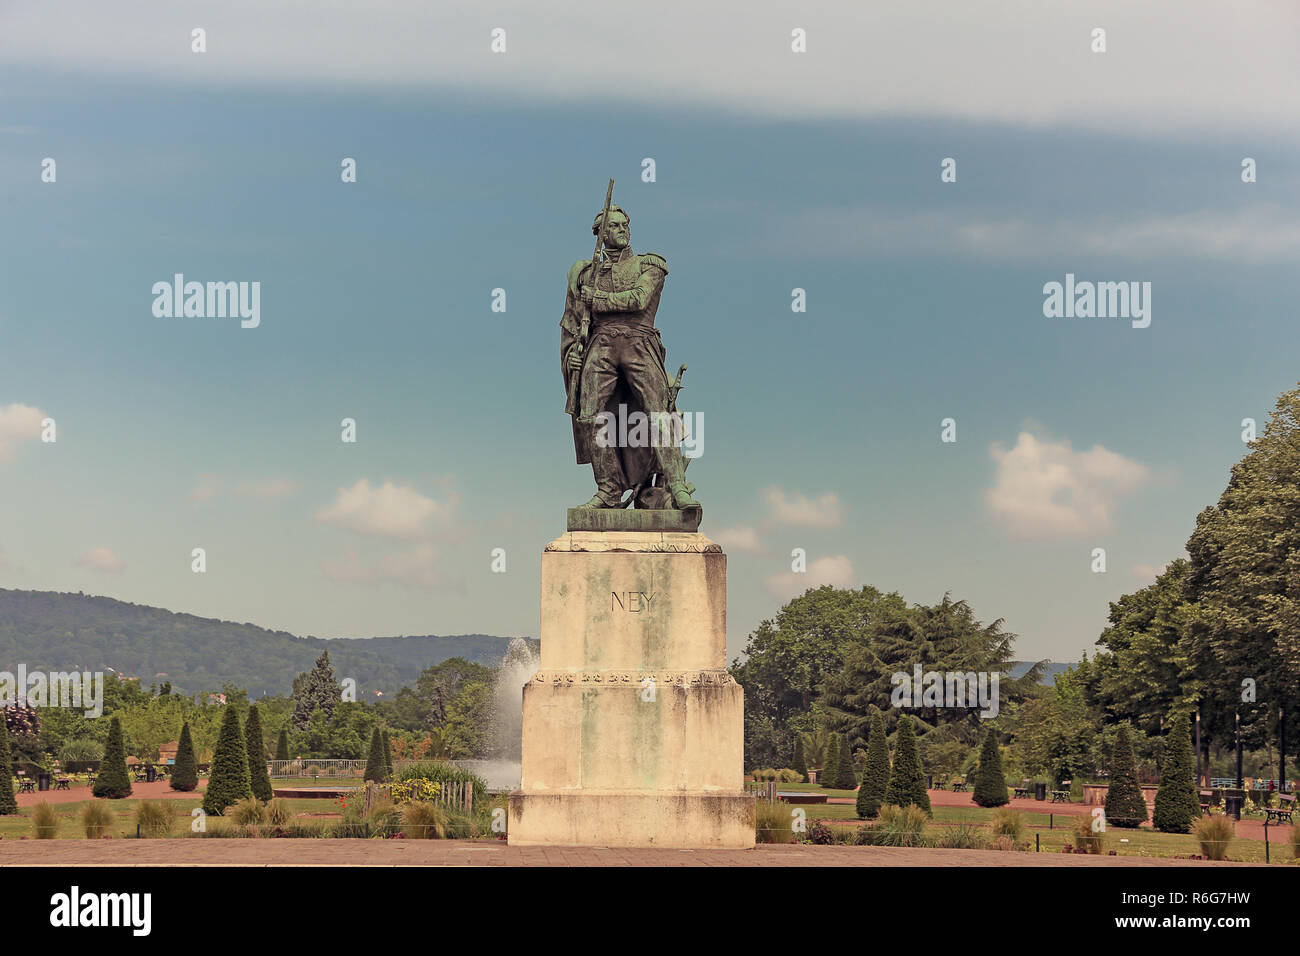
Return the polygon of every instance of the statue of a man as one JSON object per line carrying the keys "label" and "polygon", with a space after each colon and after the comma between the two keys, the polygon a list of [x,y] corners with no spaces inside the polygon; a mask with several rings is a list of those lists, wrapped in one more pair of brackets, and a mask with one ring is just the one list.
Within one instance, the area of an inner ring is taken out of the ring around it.
{"label": "statue of a man", "polygon": [[[653,253],[636,254],[630,246],[630,219],[622,208],[610,205],[603,238],[604,248],[594,273],[592,260],[579,260],[569,269],[565,307],[561,323],[561,356],[578,464],[591,463],[598,490],[584,508],[623,508],[623,493],[632,489],[635,507],[701,511],[685,480],[685,462],[678,443],[681,438],[673,388],[664,366],[666,352],[654,323],[668,267],[663,257]],[[651,423],[675,419],[678,430],[650,428],[651,441],[628,441],[622,445],[609,439],[625,432],[610,423],[640,411]],[[582,342],[583,318],[589,317],[588,339]],[[593,222],[593,236],[599,233],[603,210]]]}

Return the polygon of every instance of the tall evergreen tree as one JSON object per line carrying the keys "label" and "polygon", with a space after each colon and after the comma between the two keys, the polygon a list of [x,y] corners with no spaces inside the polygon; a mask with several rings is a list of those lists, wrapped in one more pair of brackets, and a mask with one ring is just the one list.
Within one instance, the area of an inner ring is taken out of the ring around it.
{"label": "tall evergreen tree", "polygon": [[897,806],[915,805],[925,810],[928,815],[932,811],[926,787],[910,716],[904,714],[899,720],[896,735],[894,760],[885,799],[885,804]]}
{"label": "tall evergreen tree", "polygon": [[395,777],[392,752],[391,741],[389,729],[385,727],[382,732],[383,744],[383,751],[386,779],[391,781]]}
{"label": "tall evergreen tree", "polygon": [[364,776],[364,781],[383,782],[386,776],[382,747],[382,736],[379,726],[374,726]]}
{"label": "tall evergreen tree", "polygon": [[222,815],[229,806],[253,795],[245,740],[236,708],[227,704],[213,760],[209,782],[204,794],[203,809],[208,815]]}
{"label": "tall evergreen tree", "polygon": [[13,787],[12,772],[12,755],[7,725],[2,712],[0,714],[0,815],[8,815],[17,813],[18,809]]}
{"label": "tall evergreen tree", "polygon": [[184,792],[196,790],[198,783],[198,767],[189,724],[184,722],[179,740],[176,760],[171,773],[169,782],[171,789]]}
{"label": "tall evergreen tree", "polygon": [[1147,809],[1137,777],[1134,759],[1127,724],[1123,724],[1119,727],[1112,753],[1110,780],[1105,802],[1105,819],[1108,824],[1123,828],[1138,828],[1147,818]]}
{"label": "tall evergreen tree", "polygon": [[273,796],[273,790],[268,771],[264,740],[257,705],[250,705],[245,732],[245,738],[251,785],[253,795],[263,802],[269,802]]}
{"label": "tall evergreen tree", "polygon": [[839,781],[839,766],[840,757],[839,734],[831,733],[824,748],[824,757],[823,766],[818,775],[818,784],[825,788],[836,788]]}
{"label": "tall evergreen tree", "polygon": [[805,758],[802,735],[796,733],[793,759],[791,768],[800,774],[801,778],[801,782],[808,782],[808,776],[807,760]]}
{"label": "tall evergreen tree", "polygon": [[294,678],[292,695],[294,700],[292,723],[299,730],[308,729],[313,711],[318,709],[323,711],[327,718],[331,717],[341,698],[341,686],[336,680],[327,649],[315,663],[312,670]]}
{"label": "tall evergreen tree", "polygon": [[852,790],[858,788],[858,781],[855,771],[848,733],[841,736],[840,751],[838,766],[839,775],[837,788]]}
{"label": "tall evergreen tree", "polygon": [[885,798],[890,778],[890,760],[883,719],[878,711],[872,714],[866,759],[862,782],[859,788],[856,803],[856,813],[859,818],[875,818]]}
{"label": "tall evergreen tree", "polygon": [[278,737],[275,760],[290,760],[287,730],[282,728]]}
{"label": "tall evergreen tree", "polygon": [[115,715],[110,722],[108,737],[104,752],[92,791],[93,796],[111,799],[118,799],[131,796],[132,788],[125,761],[125,751],[123,737],[119,719]]}
{"label": "tall evergreen tree", "polygon": [[1161,770],[1161,780],[1155,799],[1152,821],[1155,828],[1165,832],[1188,833],[1201,811],[1195,780],[1188,716],[1184,711],[1172,716],[1166,742],[1165,760]]}
{"label": "tall evergreen tree", "polygon": [[983,743],[976,773],[973,797],[975,804],[984,807],[995,807],[1004,805],[1009,802],[1006,783],[1001,763],[1000,751],[995,731],[990,727]]}

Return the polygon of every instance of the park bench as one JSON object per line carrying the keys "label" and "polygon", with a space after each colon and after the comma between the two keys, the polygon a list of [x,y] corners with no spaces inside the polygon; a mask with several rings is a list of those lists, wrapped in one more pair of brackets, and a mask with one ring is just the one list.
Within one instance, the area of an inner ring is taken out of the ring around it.
{"label": "park bench", "polygon": [[1275,808],[1265,808],[1267,822],[1283,823],[1281,822],[1291,823],[1296,802],[1296,798],[1292,795],[1284,794],[1279,794],[1279,806]]}
{"label": "park bench", "polygon": [[66,777],[61,777],[56,780],[54,788],[56,790],[70,790],[70,778]]}
{"label": "park bench", "polygon": [[1032,787],[1031,781],[1027,780],[1022,780],[1020,786],[1014,788],[1014,798],[1024,798],[1028,799],[1031,795]]}
{"label": "park bench", "polygon": [[1209,811],[1214,795],[1212,790],[1202,789],[1199,792],[1201,812],[1206,815]]}
{"label": "park bench", "polygon": [[1051,803],[1064,803],[1068,801],[1072,780],[1061,780],[1062,789],[1051,790]]}
{"label": "park bench", "polygon": [[952,789],[955,792],[964,792],[968,789],[964,778],[958,778],[953,782]]}

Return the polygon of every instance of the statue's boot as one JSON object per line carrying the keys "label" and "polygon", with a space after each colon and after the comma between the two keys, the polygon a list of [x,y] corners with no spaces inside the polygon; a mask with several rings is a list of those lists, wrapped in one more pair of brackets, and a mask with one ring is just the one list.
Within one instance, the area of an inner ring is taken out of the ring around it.
{"label": "statue's boot", "polygon": [[659,460],[673,508],[685,512],[693,512],[697,520],[702,514],[702,505],[692,497],[693,488],[687,485],[684,475],[685,465],[680,449],[670,446],[659,448]]}
{"label": "statue's boot", "polygon": [[618,503],[612,504],[606,501],[599,492],[587,502],[577,507],[584,509],[601,509],[620,508],[622,504]]}

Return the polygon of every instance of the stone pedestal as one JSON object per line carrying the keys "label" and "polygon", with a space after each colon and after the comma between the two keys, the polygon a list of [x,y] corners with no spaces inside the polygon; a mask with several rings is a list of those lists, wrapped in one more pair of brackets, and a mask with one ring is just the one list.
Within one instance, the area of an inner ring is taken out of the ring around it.
{"label": "stone pedestal", "polygon": [[515,845],[588,845],[634,847],[753,847],[755,799],[743,793],[743,691],[727,673],[725,658],[726,558],[719,546],[700,533],[665,531],[570,531],[548,545],[542,557],[541,659],[539,672],[524,688],[521,788],[511,795],[508,840]]}

